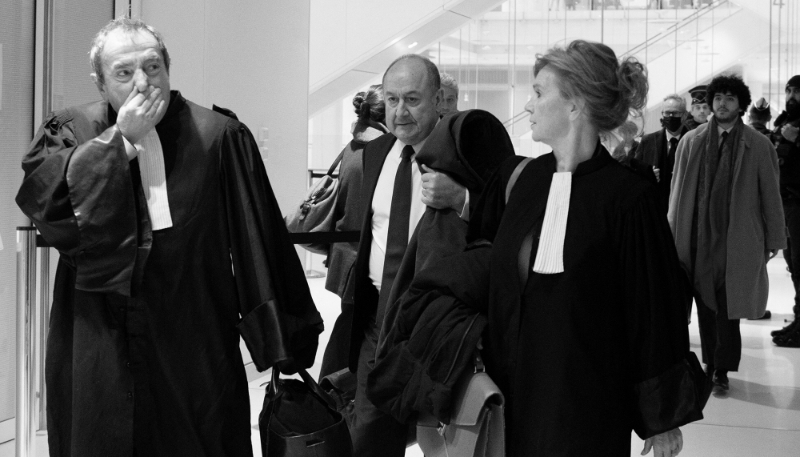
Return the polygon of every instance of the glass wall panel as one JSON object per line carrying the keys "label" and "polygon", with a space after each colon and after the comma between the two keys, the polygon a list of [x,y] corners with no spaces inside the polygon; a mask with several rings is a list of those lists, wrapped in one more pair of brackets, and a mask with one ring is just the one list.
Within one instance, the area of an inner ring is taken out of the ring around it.
{"label": "glass wall panel", "polygon": [[[754,100],[764,95],[770,102],[775,116],[784,108],[783,87],[787,79],[800,71],[797,43],[800,2],[781,0],[510,0],[498,4],[419,50],[458,81],[460,89],[459,109],[479,108],[489,111],[506,123],[520,154],[544,153],[544,148],[531,142],[524,106],[529,98],[535,56],[554,46],[562,46],[576,39],[599,41],[609,45],[620,56],[633,56],[648,66],[651,85],[647,112],[641,123],[646,133],[660,128],[660,103],[669,93],[679,93],[689,101],[688,89],[708,82],[723,71],[741,74],[750,87]],[[349,125],[352,116],[341,120]]]}

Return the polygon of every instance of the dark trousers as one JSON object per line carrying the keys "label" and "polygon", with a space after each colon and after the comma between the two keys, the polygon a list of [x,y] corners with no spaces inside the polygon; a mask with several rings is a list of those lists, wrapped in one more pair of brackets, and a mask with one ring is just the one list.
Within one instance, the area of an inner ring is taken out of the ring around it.
{"label": "dark trousers", "polygon": [[[786,226],[788,232],[787,247],[784,251],[784,257],[789,268],[795,292],[793,311],[796,316],[800,316],[800,199],[792,198],[783,200]],[[797,252],[792,256],[792,243]]]}
{"label": "dark trousers", "polygon": [[355,417],[350,429],[354,452],[353,457],[370,457],[374,456],[389,457],[403,457],[405,454],[408,426],[397,421],[389,415],[381,411],[368,400],[366,396],[367,377],[374,367],[375,357],[379,328],[372,322],[365,332],[365,338],[359,354],[357,377],[357,388],[354,407]]}
{"label": "dark trousers", "polygon": [[697,302],[698,318],[702,350],[702,358],[704,363],[718,370],[727,371],[738,371],[738,366],[740,361],[742,344],[740,330],[740,319],[729,319],[725,287],[724,285],[716,291],[717,312],[713,311],[705,305],[700,297],[696,297]]}

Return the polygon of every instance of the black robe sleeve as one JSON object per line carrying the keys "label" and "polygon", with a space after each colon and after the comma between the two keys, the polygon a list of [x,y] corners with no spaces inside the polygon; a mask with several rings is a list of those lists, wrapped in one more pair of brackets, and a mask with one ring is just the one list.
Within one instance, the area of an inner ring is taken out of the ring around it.
{"label": "black robe sleeve", "polygon": [[281,370],[289,372],[301,367],[310,367],[314,362],[319,336],[323,329],[322,319],[315,307],[297,253],[288,238],[288,233],[272,190],[257,146],[251,134],[243,124],[235,123],[229,125],[221,144],[222,176],[229,231],[229,240],[238,293],[239,306],[242,319],[238,327],[258,369],[262,371],[279,362]]}
{"label": "black robe sleeve", "polygon": [[620,255],[620,267],[627,334],[628,355],[634,389],[633,429],[643,439],[702,418],[702,409],[708,396],[705,390],[705,377],[696,356],[689,349],[687,311],[692,299],[689,283],[679,264],[675,247],[667,222],[659,208],[655,186],[646,186],[646,190],[630,192],[636,196],[619,215],[617,239]]}
{"label": "black robe sleeve", "polygon": [[49,116],[37,133],[22,163],[25,176],[16,199],[18,206],[34,223],[46,240],[77,268],[76,289],[94,292],[112,292],[130,296],[137,250],[137,214],[129,164],[121,134],[115,125],[108,127],[95,137],[86,139],[86,132],[76,132],[77,127],[72,121],[72,114],[68,110]]}

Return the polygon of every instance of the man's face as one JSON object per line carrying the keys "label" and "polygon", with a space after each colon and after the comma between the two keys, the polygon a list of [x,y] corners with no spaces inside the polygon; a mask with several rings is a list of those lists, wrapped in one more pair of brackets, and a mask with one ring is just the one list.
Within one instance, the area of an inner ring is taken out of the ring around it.
{"label": "man's face", "polygon": [[443,93],[443,98],[440,102],[438,107],[438,111],[439,115],[443,115],[456,112],[458,111],[457,105],[458,103],[458,92],[453,88],[442,85],[442,89]]}
{"label": "man's face", "polygon": [[116,28],[107,35],[101,57],[104,82],[95,77],[95,82],[104,100],[108,102],[117,113],[134,90],[147,96],[157,88],[161,88],[161,95],[168,107],[170,96],[170,83],[164,60],[156,39],[148,32],[139,30],[131,33]]}
{"label": "man's face", "polygon": [[729,124],[735,121],[740,115],[741,109],[739,105],[739,101],[737,96],[728,92],[724,94],[718,93],[714,94],[713,107],[714,116],[718,123],[723,124]]}
{"label": "man's face", "polygon": [[693,104],[691,108],[691,112],[693,119],[697,122],[701,124],[706,123],[711,112],[707,103],[700,103],[696,104]]}
{"label": "man's face", "polygon": [[788,111],[791,105],[797,106],[800,105],[800,87],[791,86],[787,86],[785,90],[786,100],[786,107]]}
{"label": "man's face", "polygon": [[427,71],[423,63],[413,59],[397,62],[386,75],[383,82],[387,127],[399,140],[408,145],[414,145],[425,139],[434,128],[438,120],[437,107],[441,99],[441,89],[434,90],[428,83]]}
{"label": "man's face", "polygon": [[662,113],[662,118],[666,120],[672,118],[680,120],[686,111],[679,101],[672,99],[668,99],[670,100],[665,101],[663,106]]}

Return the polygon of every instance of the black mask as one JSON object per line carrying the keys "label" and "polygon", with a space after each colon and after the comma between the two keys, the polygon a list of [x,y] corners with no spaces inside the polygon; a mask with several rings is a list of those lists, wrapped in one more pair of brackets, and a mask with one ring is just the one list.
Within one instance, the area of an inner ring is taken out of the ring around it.
{"label": "black mask", "polygon": [[661,125],[669,131],[672,132],[677,132],[680,128],[683,120],[679,117],[661,117]]}

